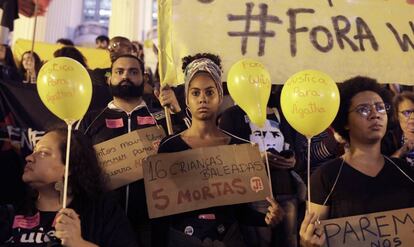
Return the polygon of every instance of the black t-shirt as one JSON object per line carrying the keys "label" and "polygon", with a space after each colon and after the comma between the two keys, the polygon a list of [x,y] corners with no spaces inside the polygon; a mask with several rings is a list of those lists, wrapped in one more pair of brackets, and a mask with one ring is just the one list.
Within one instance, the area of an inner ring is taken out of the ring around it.
{"label": "black t-shirt", "polygon": [[[167,153],[184,151],[190,149],[192,149],[182,138],[180,134],[175,134],[177,135],[169,136],[165,137],[160,143],[158,151],[158,153]],[[231,136],[228,136],[231,138],[229,143],[228,144],[228,145],[241,144],[249,143],[242,139]]]}
{"label": "black t-shirt", "polygon": [[[240,204],[238,205],[222,206],[192,211],[155,219],[152,222],[152,237],[153,246],[167,246],[168,240],[168,229],[171,227],[180,232],[185,233],[191,230],[191,236],[196,237],[202,240],[208,237],[213,240],[222,240],[230,226],[236,222],[240,222],[251,225],[265,225],[264,219],[265,215],[251,209],[245,204]],[[162,140],[157,153],[165,153],[185,151],[192,148],[182,139],[180,134],[167,137]],[[247,142],[232,136],[229,145],[236,144],[243,144]],[[215,220],[208,219],[207,220],[199,216],[211,216],[214,215]]]}
{"label": "black t-shirt", "polygon": [[54,229],[55,222],[56,212],[46,212],[39,211],[35,215],[31,216],[16,215],[13,222],[12,231],[13,236],[8,243],[12,246],[47,246],[47,243],[53,241],[57,241],[57,238],[53,236],[55,236],[55,227]]}
{"label": "black t-shirt", "polygon": [[371,177],[364,174],[355,169],[345,162],[340,158],[328,162],[319,168],[312,174],[311,181],[311,201],[317,204],[323,205],[330,192],[334,185],[343,161],[343,165],[338,180],[326,204],[330,207],[329,218],[336,218],[384,211],[411,207],[414,206],[414,183],[407,178],[396,166],[400,167],[409,177],[414,178],[414,173],[403,160],[393,159],[394,164],[386,159],[383,169],[378,173],[376,177]]}
{"label": "black t-shirt", "polygon": [[[85,198],[74,200],[68,207],[73,208],[80,216],[82,238],[99,246],[104,247],[123,246],[133,247],[137,246],[135,236],[125,215],[119,206],[111,199],[106,196],[93,200],[89,200]],[[9,227],[11,231],[11,236],[1,236],[1,246],[6,239],[6,246],[32,246],[41,247],[46,246],[50,240],[54,239],[55,229],[55,219],[57,212],[36,212],[32,215],[26,215],[22,214],[17,211],[12,219],[12,223],[8,221],[10,217],[4,210],[0,210],[0,223],[8,222]]]}

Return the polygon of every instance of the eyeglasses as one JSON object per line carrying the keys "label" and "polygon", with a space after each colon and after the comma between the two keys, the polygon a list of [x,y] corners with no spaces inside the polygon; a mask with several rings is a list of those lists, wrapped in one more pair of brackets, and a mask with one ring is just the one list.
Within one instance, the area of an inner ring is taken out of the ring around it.
{"label": "eyeglasses", "polygon": [[128,45],[124,43],[120,42],[115,42],[113,43],[108,46],[108,50],[111,52],[119,50],[122,47],[128,47]]}
{"label": "eyeglasses", "polygon": [[409,119],[414,112],[414,109],[411,109],[402,111],[398,112],[401,113],[405,118]]}
{"label": "eyeglasses", "polygon": [[359,105],[352,110],[348,111],[351,112],[356,112],[361,116],[366,118],[367,117],[371,115],[373,107],[376,111],[377,112],[381,114],[386,114],[390,109],[390,105],[388,104],[377,102],[379,103],[369,104],[363,104]]}
{"label": "eyeglasses", "polygon": [[118,49],[120,49],[118,48],[122,45],[121,44],[120,42],[115,42],[113,43],[108,46],[108,50],[110,51],[114,51]]}

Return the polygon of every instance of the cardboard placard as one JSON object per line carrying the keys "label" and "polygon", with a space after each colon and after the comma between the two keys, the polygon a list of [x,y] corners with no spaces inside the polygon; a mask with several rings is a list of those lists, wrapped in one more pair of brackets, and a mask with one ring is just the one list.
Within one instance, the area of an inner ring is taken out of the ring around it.
{"label": "cardboard placard", "polygon": [[414,208],[409,208],[407,209],[402,209],[355,216],[321,221],[321,226],[326,235],[326,247],[398,247],[410,247],[414,246]]}
{"label": "cardboard placard", "polygon": [[154,218],[216,206],[228,205],[263,200],[270,195],[269,185],[265,167],[257,147],[250,144],[226,145],[213,147],[193,149],[175,153],[165,153],[151,156],[146,159],[143,164],[145,188],[150,219]]}
{"label": "cardboard placard", "polygon": [[[223,71],[223,80],[226,80],[228,70],[235,63],[244,58],[255,59],[265,65],[271,76],[272,84],[283,84],[293,74],[306,69],[313,69],[325,72],[338,82],[360,75],[376,78],[383,83],[395,82],[414,85],[414,23],[413,19],[414,5],[410,0],[275,0],[246,1],[231,0],[158,0],[158,22],[160,61],[160,77],[162,83],[184,83],[181,57],[202,52],[211,52],[221,56]],[[196,18],[188,13],[198,13]]]}
{"label": "cardboard placard", "polygon": [[109,185],[110,189],[115,189],[143,178],[142,167],[142,160],[153,154],[157,154],[158,147],[161,139],[165,137],[165,133],[163,129],[156,126],[137,130],[117,137],[98,144],[94,146],[100,163],[106,173],[109,177]]}

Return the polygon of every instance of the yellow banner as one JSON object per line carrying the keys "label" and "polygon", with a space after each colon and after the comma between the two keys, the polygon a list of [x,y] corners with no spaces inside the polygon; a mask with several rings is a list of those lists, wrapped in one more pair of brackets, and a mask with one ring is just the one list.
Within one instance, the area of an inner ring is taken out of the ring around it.
{"label": "yellow banner", "polygon": [[220,55],[222,59],[225,81],[227,72],[231,65],[243,58],[252,58],[264,63],[271,75],[273,84],[283,84],[290,76],[299,71],[307,69],[319,70],[328,74],[336,81],[342,81],[357,75],[373,77],[384,83],[394,82],[414,85],[414,4],[408,0],[281,0],[165,0],[159,0],[159,26],[160,68],[162,83],[179,84],[183,82],[183,75],[181,69],[181,57],[201,52],[208,52]]}
{"label": "yellow banner", "polygon": [[[91,48],[80,47],[76,47],[84,56],[86,58],[89,69],[100,68],[108,68],[111,64],[108,51],[107,50]],[[53,53],[57,50],[63,47],[62,45],[46,43],[42,42],[36,42],[35,44],[34,51],[40,56],[41,60],[45,62],[53,58]],[[16,62],[19,64],[23,53],[31,50],[31,40],[26,40],[20,39],[16,41],[13,47],[13,52]]]}

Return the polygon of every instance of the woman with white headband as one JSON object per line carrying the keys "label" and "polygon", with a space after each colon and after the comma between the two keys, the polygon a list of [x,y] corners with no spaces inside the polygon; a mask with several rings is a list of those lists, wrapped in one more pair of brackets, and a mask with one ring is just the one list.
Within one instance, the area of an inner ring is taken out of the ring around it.
{"label": "woman with white headband", "polygon": [[[223,98],[223,91],[221,79],[220,57],[210,54],[199,54],[183,58],[183,68],[185,76],[185,92],[187,109],[192,116],[192,123],[190,128],[180,133],[165,138],[161,143],[158,151],[159,153],[176,152],[197,148],[233,144],[241,144],[246,142],[220,130],[216,125],[218,111]],[[274,225],[280,220],[281,212],[279,207],[273,199],[268,198],[270,205],[266,215],[256,212],[243,205],[236,205],[216,207],[178,214],[154,220],[152,234],[152,246],[245,246],[238,228],[238,223],[253,225]]]}

